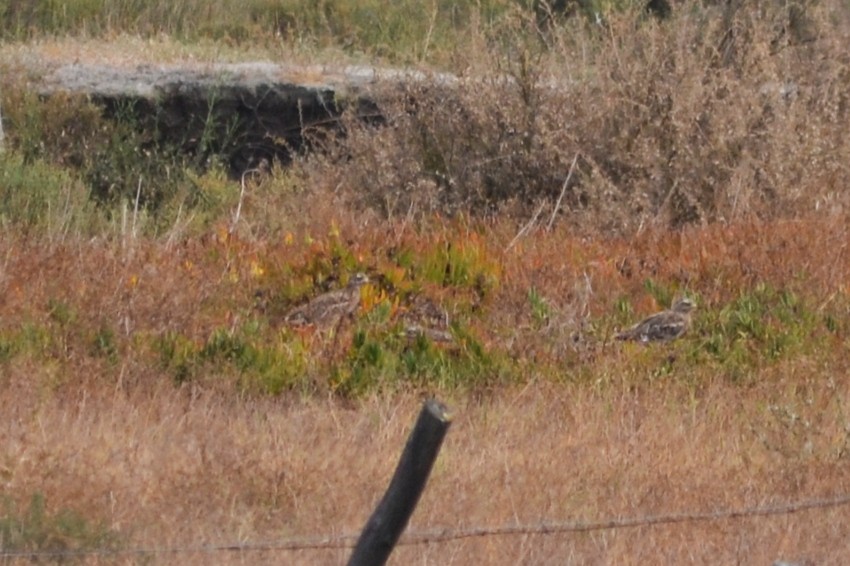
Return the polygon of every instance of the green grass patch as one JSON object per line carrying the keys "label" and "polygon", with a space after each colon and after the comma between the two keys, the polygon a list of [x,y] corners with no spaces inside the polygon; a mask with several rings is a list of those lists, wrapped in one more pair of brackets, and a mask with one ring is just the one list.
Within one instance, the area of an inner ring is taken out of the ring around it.
{"label": "green grass patch", "polygon": [[169,333],[155,340],[154,349],[159,352],[161,366],[169,372],[177,383],[205,378],[207,373],[218,375],[238,375],[237,381],[243,389],[274,395],[286,390],[309,388],[309,353],[301,338],[286,332],[259,334],[254,324],[249,323],[236,331],[217,329],[202,343],[191,340],[178,333]]}
{"label": "green grass patch", "polygon": [[830,331],[828,320],[818,314],[811,304],[790,290],[780,290],[760,283],[755,288],[743,292],[733,301],[718,310],[711,310],[697,316],[692,343],[692,363],[712,362],[717,364],[729,375],[736,378],[742,378],[758,367],[795,355],[816,353]]}
{"label": "green grass patch", "polygon": [[383,391],[409,388],[431,390],[450,390],[454,389],[471,390],[519,379],[517,366],[502,352],[491,351],[482,346],[470,332],[461,325],[454,324],[451,331],[456,343],[449,345],[437,344],[424,335],[412,338],[405,335],[402,327],[396,324],[371,329],[361,323],[355,332],[351,346],[344,360],[332,368],[331,387],[336,393],[349,397],[355,397],[374,391]]}

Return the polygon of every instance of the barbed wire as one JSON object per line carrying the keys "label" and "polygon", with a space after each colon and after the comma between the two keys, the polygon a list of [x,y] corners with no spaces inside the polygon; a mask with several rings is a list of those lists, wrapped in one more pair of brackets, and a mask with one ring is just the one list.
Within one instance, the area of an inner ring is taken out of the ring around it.
{"label": "barbed wire", "polygon": [[809,500],[800,502],[736,509],[728,509],[704,512],[676,513],[627,518],[610,519],[592,522],[569,522],[543,523],[536,525],[510,525],[499,527],[473,527],[465,529],[448,529],[411,533],[402,539],[398,544],[421,544],[487,536],[526,535],[568,533],[578,533],[602,530],[611,530],[668,524],[702,522],[742,518],[790,514],[801,511],[834,507],[850,504],[850,494],[828,498]]}
{"label": "barbed wire", "polygon": [[[491,536],[536,535],[575,533],[604,530],[611,530],[668,524],[689,523],[791,514],[802,511],[831,508],[850,504],[850,493],[832,497],[761,506],[698,512],[688,512],[611,519],[589,522],[545,522],[533,525],[519,524],[494,527],[443,528],[408,532],[398,541],[398,546],[406,546],[445,542],[471,538]],[[335,535],[291,538],[273,541],[143,548],[39,551],[0,551],[0,559],[77,557],[88,556],[115,556],[237,552],[293,551],[302,550],[329,550],[353,548],[359,537],[359,532]]]}
{"label": "barbed wire", "polygon": [[0,551],[0,559],[15,558],[35,558],[101,556],[115,556],[212,553],[232,551],[237,552],[316,550],[327,550],[353,548],[360,533],[348,534],[308,537],[295,537],[281,540],[258,542],[240,542],[216,544],[122,549],[61,550],[45,551]]}

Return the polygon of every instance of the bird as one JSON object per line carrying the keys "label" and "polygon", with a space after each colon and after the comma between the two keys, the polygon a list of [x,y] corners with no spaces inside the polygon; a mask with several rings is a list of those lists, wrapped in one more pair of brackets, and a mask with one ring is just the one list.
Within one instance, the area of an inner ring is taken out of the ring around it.
{"label": "bird", "polygon": [[321,294],[305,304],[291,310],[284,316],[284,321],[291,326],[300,327],[308,326],[327,327],[341,321],[344,317],[352,315],[357,311],[360,303],[360,288],[370,281],[365,273],[356,273],[350,279],[346,287]]}
{"label": "bird", "polygon": [[455,340],[450,331],[433,328],[425,327],[415,324],[405,325],[404,334],[410,342],[415,342],[421,336],[425,337],[433,342],[440,344],[454,344]]}
{"label": "bird", "polygon": [[401,318],[404,325],[404,335],[411,341],[415,341],[418,337],[423,336],[436,343],[453,343],[454,339],[449,329],[450,321],[448,312],[428,297],[424,295],[416,295],[402,311]]}
{"label": "bird", "polygon": [[686,333],[690,326],[690,312],[697,306],[691,299],[684,297],[673,303],[670,309],[652,315],[631,328],[616,335],[616,339],[635,341],[643,343],[656,342],[667,342],[677,339]]}
{"label": "bird", "polygon": [[424,295],[417,295],[409,301],[407,306],[402,311],[401,317],[407,326],[418,326],[434,328],[445,330],[450,326],[450,321],[448,312],[430,298]]}

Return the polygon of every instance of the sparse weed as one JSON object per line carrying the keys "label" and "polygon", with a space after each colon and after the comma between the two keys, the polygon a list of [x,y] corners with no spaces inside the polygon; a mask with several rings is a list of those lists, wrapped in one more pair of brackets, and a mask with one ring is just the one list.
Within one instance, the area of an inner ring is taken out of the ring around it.
{"label": "sparse weed", "polygon": [[116,364],[119,359],[119,353],[117,340],[114,331],[110,328],[106,326],[101,326],[94,334],[91,340],[91,350],[93,356],[104,358],[112,364]]}
{"label": "sparse weed", "polygon": [[[9,497],[2,498],[3,508],[0,517],[0,550],[7,552],[69,552],[96,549],[102,551],[115,550],[121,547],[123,539],[120,535],[99,522],[95,522],[70,509],[64,509],[54,512],[48,510],[44,496],[37,492],[32,497],[26,509],[19,509]],[[54,559],[58,562],[73,562],[74,559],[57,555]]]}
{"label": "sparse weed", "polygon": [[155,348],[159,353],[161,366],[172,375],[174,380],[178,383],[186,382],[192,378],[197,364],[197,352],[199,348],[194,342],[175,332],[169,332],[156,339]]}
{"label": "sparse weed", "polygon": [[185,40],[209,39],[228,44],[286,44],[312,49],[326,47],[401,63],[417,63],[425,61],[449,62],[453,51],[464,45],[467,37],[462,31],[477,21],[492,22],[519,3],[515,0],[496,0],[424,3],[413,0],[403,0],[389,5],[375,0],[336,0],[319,4],[297,0],[252,0],[248,1],[222,0],[211,2],[196,0],[139,2],[132,0],[86,0],[67,5],[15,3],[0,9],[0,29],[5,37],[22,40],[57,35],[114,36],[122,33],[146,36],[169,35]]}
{"label": "sparse weed", "polygon": [[651,279],[648,279],[643,283],[646,290],[655,300],[657,304],[665,308],[669,307],[674,302],[674,292],[669,288],[659,284],[655,281]]}
{"label": "sparse weed", "polygon": [[13,338],[12,338],[3,331],[0,335],[0,363],[4,363],[10,360],[15,354],[17,347]]}
{"label": "sparse weed", "polygon": [[410,280],[422,280],[446,287],[473,290],[479,299],[484,299],[498,283],[498,266],[488,258],[486,246],[477,237],[465,238],[463,236],[449,239],[445,242],[436,242],[430,250],[425,253],[421,261],[412,266]]}
{"label": "sparse weed", "polygon": [[551,313],[551,309],[545,298],[540,295],[536,288],[532,287],[528,292],[528,299],[531,309],[532,320],[537,328],[540,328],[546,325],[549,321]]}

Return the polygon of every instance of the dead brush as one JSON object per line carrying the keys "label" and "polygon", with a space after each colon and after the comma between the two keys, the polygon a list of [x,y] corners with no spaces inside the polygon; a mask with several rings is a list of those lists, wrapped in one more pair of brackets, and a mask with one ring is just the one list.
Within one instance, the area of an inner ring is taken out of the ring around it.
{"label": "dead brush", "polygon": [[[757,217],[790,217],[807,210],[845,207],[843,187],[850,177],[845,161],[831,157],[848,151],[840,125],[846,118],[847,65],[838,40],[843,33],[839,6],[818,6],[805,14],[805,32],[795,30],[791,13],[769,2],[732,8],[681,6],[666,23],[647,22],[639,11],[612,13],[598,26],[570,27],[568,33],[537,28],[536,20],[521,13],[499,27],[479,28],[481,49],[457,81],[438,77],[412,80],[379,96],[386,123],[382,128],[349,120],[345,135],[326,157],[302,164],[310,183],[345,195],[354,206],[376,209],[389,218],[432,214],[491,216],[502,211],[526,221],[543,202],[550,213],[560,199],[558,218],[591,231],[634,231],[648,224],[677,227],[687,224]],[[577,155],[575,174],[568,180],[568,173]]]}

